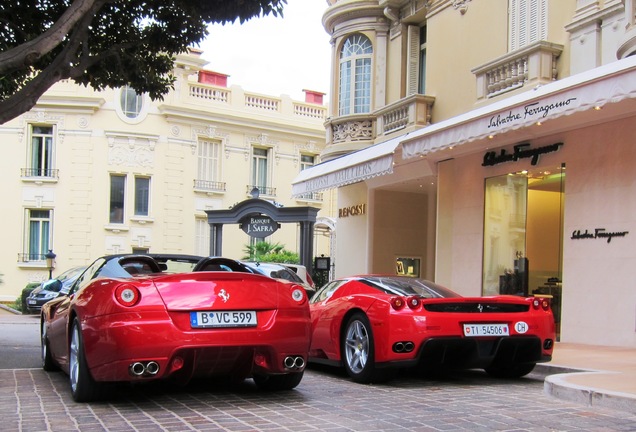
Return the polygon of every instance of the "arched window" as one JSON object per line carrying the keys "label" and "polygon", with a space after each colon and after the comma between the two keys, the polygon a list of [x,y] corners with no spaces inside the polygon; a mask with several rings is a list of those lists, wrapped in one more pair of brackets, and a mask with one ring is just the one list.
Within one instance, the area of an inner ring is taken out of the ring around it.
{"label": "arched window", "polygon": [[143,103],[143,96],[136,93],[136,91],[132,88],[127,86],[121,89],[120,98],[121,108],[124,115],[128,118],[134,119],[138,117],[142,109]]}
{"label": "arched window", "polygon": [[370,40],[366,36],[359,34],[348,37],[341,50],[340,55],[339,98],[339,115],[346,115],[354,113],[366,113],[370,112],[371,104],[371,62],[373,50]]}

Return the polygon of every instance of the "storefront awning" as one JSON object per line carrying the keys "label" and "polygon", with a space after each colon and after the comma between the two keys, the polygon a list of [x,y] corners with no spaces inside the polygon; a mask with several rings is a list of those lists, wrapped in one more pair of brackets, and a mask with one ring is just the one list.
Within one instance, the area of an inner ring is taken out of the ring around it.
{"label": "storefront awning", "polygon": [[584,111],[597,110],[607,104],[619,102],[627,99],[636,98],[636,57],[630,57],[603,66],[550,83],[447,120],[432,125],[414,132],[401,140],[404,159],[419,157],[452,146],[457,146],[530,126],[542,122]]}
{"label": "storefront awning", "polygon": [[296,197],[304,194],[338,187],[363,181],[370,178],[391,173],[393,169],[393,152],[405,135],[369,147],[314,166],[300,172],[292,184],[292,196]]}

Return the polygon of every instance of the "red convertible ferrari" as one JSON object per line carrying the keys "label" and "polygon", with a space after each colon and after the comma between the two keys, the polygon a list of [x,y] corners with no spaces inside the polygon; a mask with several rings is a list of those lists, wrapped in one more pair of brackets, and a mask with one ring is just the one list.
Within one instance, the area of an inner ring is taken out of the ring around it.
{"label": "red convertible ferrari", "polygon": [[308,354],[310,334],[310,320],[307,296],[303,287],[252,273],[239,262],[222,258],[204,258],[189,256],[148,255],[119,255],[101,257],[92,263],[73,285],[69,293],[45,304],[41,316],[41,348],[43,368],[48,371],[60,369],[69,375],[73,400],[90,401],[100,397],[107,382],[139,382],[164,379],[170,379],[183,384],[194,378],[216,376],[231,376],[240,379],[252,377],[259,388],[270,390],[292,389],[301,382]]}
{"label": "red convertible ferrari", "polygon": [[385,379],[400,367],[416,367],[430,371],[446,368],[457,369],[482,368],[493,377],[521,377],[531,372],[537,362],[550,362],[555,338],[555,326],[549,298],[526,298],[511,296],[463,297],[446,288],[428,281],[411,277],[369,275],[334,280],[322,287],[311,299],[312,340],[309,356],[311,362],[342,366],[354,381],[364,383]]}

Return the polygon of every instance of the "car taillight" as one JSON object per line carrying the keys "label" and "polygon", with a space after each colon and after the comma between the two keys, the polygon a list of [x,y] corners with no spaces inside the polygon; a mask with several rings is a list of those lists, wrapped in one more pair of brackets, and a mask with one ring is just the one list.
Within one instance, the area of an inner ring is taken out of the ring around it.
{"label": "car taillight", "polygon": [[390,301],[391,306],[396,310],[401,310],[405,305],[405,300],[401,297],[392,297]]}
{"label": "car taillight", "polygon": [[533,307],[536,309],[540,309],[546,310],[546,311],[550,309],[550,300],[547,298],[535,298],[533,301]]}
{"label": "car taillight", "polygon": [[414,310],[420,307],[421,302],[419,297],[415,296],[411,296],[407,298],[407,305],[413,310]]}
{"label": "car taillight", "polygon": [[306,297],[305,296],[304,289],[300,288],[294,288],[292,291],[291,296],[292,294],[292,299],[299,303],[303,303]]}
{"label": "car taillight", "polygon": [[138,289],[132,285],[121,285],[116,288],[115,295],[116,300],[122,305],[128,307],[134,306],[140,299],[141,295]]}

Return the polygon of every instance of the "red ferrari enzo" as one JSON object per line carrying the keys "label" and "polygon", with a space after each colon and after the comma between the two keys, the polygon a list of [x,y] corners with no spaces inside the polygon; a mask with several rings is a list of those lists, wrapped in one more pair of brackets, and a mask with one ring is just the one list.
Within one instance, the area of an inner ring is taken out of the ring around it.
{"label": "red ferrari enzo", "polygon": [[354,381],[364,383],[385,379],[390,375],[386,373],[401,367],[418,367],[429,371],[443,368],[464,369],[482,368],[490,375],[500,377],[521,377],[531,372],[537,362],[550,362],[555,338],[555,325],[549,299],[508,296],[476,297],[463,297],[446,288],[426,280],[408,277],[367,275],[340,279],[329,282],[312,297],[310,304],[312,327],[312,338],[309,356],[311,362],[343,366]]}
{"label": "red ferrari enzo", "polygon": [[310,319],[307,296],[303,287],[252,273],[242,264],[231,259],[160,255],[114,255],[99,258],[91,264],[72,286],[69,293],[45,304],[41,314],[41,348],[43,368],[48,371],[60,368],[69,375],[73,400],[90,401],[100,397],[107,382],[139,382],[164,379],[170,379],[183,384],[194,378],[225,375],[243,379],[251,376],[259,388],[270,390],[292,389],[301,382],[308,354],[310,335]]}

